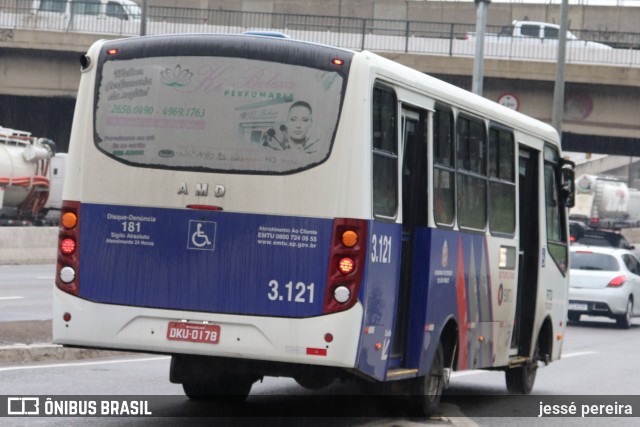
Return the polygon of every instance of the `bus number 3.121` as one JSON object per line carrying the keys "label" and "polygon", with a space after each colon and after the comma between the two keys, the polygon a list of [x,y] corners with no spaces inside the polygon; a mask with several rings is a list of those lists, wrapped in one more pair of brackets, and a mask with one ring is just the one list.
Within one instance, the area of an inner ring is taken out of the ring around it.
{"label": "bus number 3.121", "polygon": [[268,296],[269,300],[274,301],[298,302],[303,303],[307,302],[312,304],[314,297],[314,283],[306,284],[302,282],[298,282],[294,285],[293,281],[290,281],[284,285],[284,290],[279,289],[279,283],[275,280],[271,280],[268,285],[270,289],[267,296]]}
{"label": "bus number 3.121", "polygon": [[392,237],[387,235],[381,235],[373,234],[371,240],[371,263],[391,263]]}

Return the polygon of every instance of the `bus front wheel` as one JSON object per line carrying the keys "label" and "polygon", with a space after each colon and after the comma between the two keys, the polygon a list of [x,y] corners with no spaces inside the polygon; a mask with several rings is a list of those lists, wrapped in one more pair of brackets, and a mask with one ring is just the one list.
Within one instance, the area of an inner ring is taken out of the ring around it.
{"label": "bus front wheel", "polygon": [[506,383],[508,391],[513,394],[529,394],[532,390],[534,385],[538,367],[539,345],[536,345],[532,359],[532,360],[525,363],[517,367],[508,369],[505,372]]}

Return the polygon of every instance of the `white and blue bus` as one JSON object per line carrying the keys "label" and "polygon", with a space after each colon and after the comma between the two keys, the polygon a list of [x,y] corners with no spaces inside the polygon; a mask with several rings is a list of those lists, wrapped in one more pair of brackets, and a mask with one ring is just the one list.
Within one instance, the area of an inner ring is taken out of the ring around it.
{"label": "white and blue bus", "polygon": [[309,389],[321,387],[340,377],[376,382],[392,382],[419,399],[425,412],[433,413],[452,370],[504,369],[509,391],[527,394],[532,388],[538,364],[560,358],[565,323],[568,279],[567,205],[571,204],[573,169],[563,160],[557,132],[549,126],[490,101],[369,52],[356,52],[289,39],[244,35],[191,35],[144,37],[96,42],[82,59],[82,73],[70,143],[54,297],[54,342],[64,345],[172,354],[170,380],[181,384],[189,398],[233,395],[245,399],[253,383],[265,376],[288,376]]}

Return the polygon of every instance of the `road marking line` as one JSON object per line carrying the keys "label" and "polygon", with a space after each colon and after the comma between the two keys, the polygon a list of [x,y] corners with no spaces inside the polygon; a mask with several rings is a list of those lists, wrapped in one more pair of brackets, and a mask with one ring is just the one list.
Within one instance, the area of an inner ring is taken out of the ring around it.
{"label": "road marking line", "polygon": [[480,370],[467,370],[465,371],[461,371],[453,372],[451,375],[452,378],[455,378],[463,376],[473,375],[487,373],[492,371]]}
{"label": "road marking line", "polygon": [[19,296],[10,296],[6,297],[0,297],[0,300],[11,300],[18,299],[22,299],[25,297]]}
{"label": "road marking line", "polygon": [[37,369],[53,368],[64,367],[87,366],[93,365],[114,364],[120,363],[139,362],[144,362],[162,360],[170,359],[170,356],[165,356],[161,357],[144,358],[136,359],[124,359],[105,361],[87,362],[67,363],[63,363],[43,365],[27,366],[23,366],[0,368],[0,372],[20,370]]}
{"label": "road marking line", "polygon": [[584,352],[579,352],[563,354],[562,355],[561,357],[564,359],[565,358],[569,358],[574,357],[588,355],[595,354],[598,352],[592,351],[582,351]]}

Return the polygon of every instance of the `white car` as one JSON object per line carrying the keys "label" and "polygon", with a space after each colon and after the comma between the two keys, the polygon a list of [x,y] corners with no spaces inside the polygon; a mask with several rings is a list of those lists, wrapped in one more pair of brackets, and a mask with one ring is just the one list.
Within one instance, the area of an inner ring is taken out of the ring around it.
{"label": "white car", "polygon": [[575,245],[570,248],[570,282],[568,312],[569,321],[579,321],[582,314],[594,316],[605,316],[615,319],[620,328],[630,328],[632,317],[640,316],[640,260],[629,250],[617,248]]}

